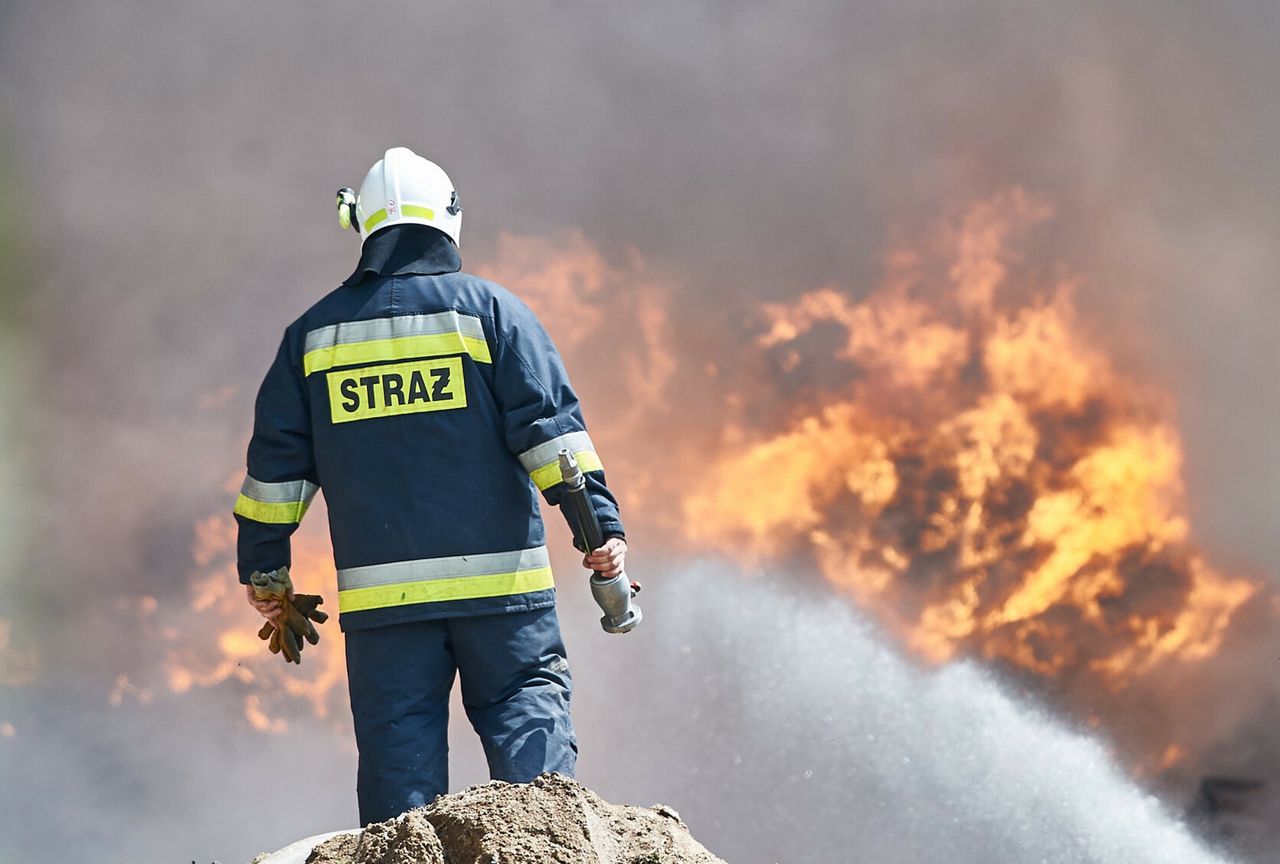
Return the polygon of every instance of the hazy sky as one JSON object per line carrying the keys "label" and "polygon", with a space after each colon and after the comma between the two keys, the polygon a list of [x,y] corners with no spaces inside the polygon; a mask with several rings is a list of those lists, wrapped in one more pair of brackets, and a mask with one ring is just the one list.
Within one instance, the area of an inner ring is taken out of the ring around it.
{"label": "hazy sky", "polygon": [[[1172,392],[1185,442],[1194,534],[1220,563],[1271,578],[1280,573],[1280,461],[1273,443],[1280,419],[1275,352],[1280,324],[1280,164],[1280,8],[1274,4],[822,2],[479,3],[194,2],[0,2],[0,172],[15,219],[16,256],[0,255],[19,303],[5,351],[6,459],[11,554],[0,568],[0,619],[13,619],[12,645],[37,647],[42,658],[39,700],[0,687],[15,714],[50,731],[29,753],[70,752],[86,809],[128,775],[139,802],[174,803],[176,820],[198,811],[198,798],[155,783],[155,765],[180,751],[176,729],[200,728],[202,771],[252,766],[253,750],[209,717],[235,716],[235,699],[159,706],[114,723],[101,744],[88,744],[114,674],[149,659],[108,604],[140,593],[185,604],[192,524],[225,506],[225,480],[241,463],[254,390],[287,322],[349,273],[358,246],[335,227],[332,191],[354,184],[387,146],[407,144],[447,167],[467,207],[463,249],[469,267],[496,259],[500,233],[554,238],[576,230],[619,267],[635,252],[653,277],[675,286],[675,330],[709,358],[731,362],[756,301],[785,299],[830,282],[855,295],[874,286],[886,245],[976,199],[1019,184],[1053,204],[1057,215],[1029,255],[1079,275],[1087,324],[1127,368]],[[25,809],[56,798],[57,783],[39,780]],[[88,849],[106,828],[89,825],[65,849]],[[128,752],[150,737],[170,742],[135,758]]]}

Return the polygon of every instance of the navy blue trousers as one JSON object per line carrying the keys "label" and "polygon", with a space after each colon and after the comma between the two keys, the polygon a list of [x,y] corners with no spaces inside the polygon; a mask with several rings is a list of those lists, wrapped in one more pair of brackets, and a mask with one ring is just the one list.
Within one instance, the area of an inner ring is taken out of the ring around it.
{"label": "navy blue trousers", "polygon": [[578,751],[569,711],[572,684],[555,607],[532,611],[407,623],[353,631],[345,634],[349,688],[359,759],[357,790],[361,825],[385,821],[448,792],[448,751],[447,734],[450,693],[456,672],[461,680],[462,701],[468,717],[483,746],[492,779],[527,783],[546,770],[573,776]]}

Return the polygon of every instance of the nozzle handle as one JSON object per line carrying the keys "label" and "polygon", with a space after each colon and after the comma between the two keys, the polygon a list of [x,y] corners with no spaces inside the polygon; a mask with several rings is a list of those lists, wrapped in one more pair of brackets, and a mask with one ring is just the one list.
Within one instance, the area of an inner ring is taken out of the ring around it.
{"label": "nozzle handle", "polygon": [[[559,464],[563,481],[567,488],[562,496],[560,505],[567,515],[577,541],[589,552],[604,546],[603,534],[598,517],[587,494],[585,477],[571,452],[565,448],[559,452]],[[639,606],[630,601],[639,590],[639,584],[631,582],[623,572],[609,578],[603,577],[597,570],[589,580],[593,597],[604,613],[601,619],[601,626],[606,632],[616,634],[628,632],[640,623],[642,616]]]}
{"label": "nozzle handle", "polygon": [[561,500],[561,507],[565,509],[576,538],[588,553],[602,547],[604,543],[603,533],[596,513],[590,502],[586,489],[586,479],[572,453],[565,448],[559,451],[559,461],[562,477],[567,489]]}

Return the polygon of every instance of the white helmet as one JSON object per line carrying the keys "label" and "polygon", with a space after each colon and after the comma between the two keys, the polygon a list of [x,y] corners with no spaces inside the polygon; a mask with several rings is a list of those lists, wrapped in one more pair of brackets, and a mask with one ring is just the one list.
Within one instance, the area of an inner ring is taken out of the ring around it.
{"label": "white helmet", "polygon": [[402,224],[419,224],[431,226],[443,232],[458,246],[462,219],[458,196],[449,177],[439,166],[403,147],[386,150],[384,157],[374,164],[363,181],[358,196],[351,189],[343,187],[337,194],[339,220],[342,227],[354,227],[364,240],[384,228]]}

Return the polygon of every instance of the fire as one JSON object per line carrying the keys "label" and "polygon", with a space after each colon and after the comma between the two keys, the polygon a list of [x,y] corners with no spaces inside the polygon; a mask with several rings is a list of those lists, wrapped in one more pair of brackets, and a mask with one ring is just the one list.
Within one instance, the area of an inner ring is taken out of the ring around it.
{"label": "fire", "polygon": [[1015,283],[1017,238],[1052,214],[1045,204],[1016,189],[971,207],[948,235],[941,268],[928,255],[900,249],[888,257],[884,285],[861,301],[829,286],[805,294],[792,304],[767,304],[758,345],[776,359],[783,376],[803,361],[807,338],[820,324],[844,331],[836,356],[847,364],[848,378],[814,405],[787,406],[795,415],[785,427],[755,436],[734,427],[706,477],[683,503],[692,541],[757,557],[809,549],[827,579],[873,611],[923,657],[940,663],[963,651],[1010,663],[1042,675],[1084,671],[1115,689],[1163,661],[1196,661],[1216,651],[1234,611],[1257,590],[1253,583],[1216,572],[1190,545],[1181,475],[1182,443],[1160,406],[1167,401],[1121,374],[1079,324],[1070,281],[1028,287]]}
{"label": "fire", "polygon": [[1158,764],[1160,769],[1166,770],[1176,765],[1185,759],[1186,753],[1182,748],[1176,745],[1169,745],[1162,754]]}
{"label": "fire", "polygon": [[[317,506],[294,538],[292,571],[298,592],[325,595],[333,618],[321,628],[321,644],[305,648],[302,667],[288,666],[279,657],[271,655],[256,634],[262,622],[249,607],[235,572],[236,525],[229,513],[208,517],[195,525],[192,553],[193,572],[188,612],[189,620],[202,622],[196,639],[180,638],[171,626],[156,635],[169,645],[164,666],[164,686],[174,695],[234,682],[241,693],[243,717],[250,728],[267,733],[286,732],[293,701],[303,701],[315,717],[329,717],[345,683],[343,639],[336,625],[335,573],[323,527],[322,506]],[[113,705],[136,689],[126,681],[113,692]]]}
{"label": "fire", "polygon": [[[1194,663],[1216,652],[1236,610],[1257,591],[1256,584],[1215,570],[1192,546],[1181,478],[1182,448],[1168,398],[1120,373],[1079,318],[1069,278],[1042,283],[1018,255],[1021,237],[1053,215],[1043,202],[1017,189],[969,207],[937,243],[895,247],[886,257],[883,284],[862,298],[832,284],[759,309],[762,324],[748,362],[715,362],[679,343],[668,312],[678,287],[631,251],[611,262],[580,232],[544,238],[503,237],[494,260],[476,271],[505,285],[530,304],[558,343],[589,411],[588,420],[637,537],[674,541],[681,525],[693,550],[717,549],[752,559],[809,555],[830,584],[872,612],[922,658],[939,663],[962,653],[1006,663],[1040,676],[1083,676],[1091,692],[1114,692],[1165,663]],[[179,634],[172,610],[138,604],[139,617],[168,648],[162,689],[175,693],[220,686],[238,693],[246,726],[267,734],[282,732],[302,712],[343,723],[344,647],[335,620],[323,627],[320,647],[307,649],[300,669],[268,654],[234,575],[234,521],[221,512],[194,526],[187,633]],[[335,578],[320,498],[294,539],[294,576],[301,590],[327,595],[333,613]],[[820,389],[811,375],[773,406],[769,382],[806,375],[816,346],[834,335],[834,362],[848,374]],[[150,699],[150,690],[125,678],[114,698]],[[1153,760],[1173,765],[1183,752],[1171,744]],[[220,404],[234,392],[223,387],[209,398]],[[228,477],[228,502],[240,480]]]}

